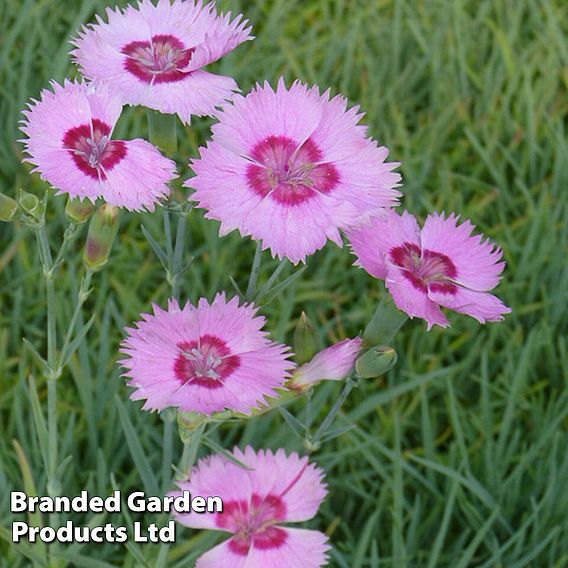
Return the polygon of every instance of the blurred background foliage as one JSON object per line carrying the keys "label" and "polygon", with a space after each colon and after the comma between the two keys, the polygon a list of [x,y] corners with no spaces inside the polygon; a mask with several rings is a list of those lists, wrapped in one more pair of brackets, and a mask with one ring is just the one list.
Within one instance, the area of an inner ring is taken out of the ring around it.
{"label": "blurred background foliage", "polygon": [[[318,517],[307,525],[327,531],[334,545],[331,565],[344,568],[391,567],[562,567],[568,565],[568,396],[567,392],[568,190],[568,14],[564,0],[234,0],[219,3],[250,18],[256,37],[214,66],[216,71],[234,76],[245,92],[257,81],[298,78],[344,94],[362,107],[371,134],[391,149],[391,158],[402,162],[404,206],[422,218],[431,210],[459,211],[503,247],[508,266],[498,293],[514,310],[504,323],[482,326],[465,317],[451,315],[452,328],[427,332],[423,321],[410,321],[395,341],[400,363],[383,379],[362,384],[352,395],[337,425],[356,421],[358,427],[324,446],[314,457],[327,471],[331,492]],[[108,267],[97,277],[83,317],[96,313],[95,323],[60,382],[60,454],[70,457],[63,480],[65,494],[73,495],[84,489],[106,496],[115,486],[126,492],[142,487],[141,475],[126,442],[116,398],[123,402],[151,474],[161,478],[163,421],[130,403],[115,360],[123,327],[156,302],[163,305],[170,291],[162,270],[141,232],[142,224],[162,243],[161,214],[123,214],[119,238]],[[34,377],[40,401],[45,402],[45,382],[21,344],[23,337],[45,350],[45,297],[33,234],[24,226],[0,224],[0,512],[1,537],[10,527],[9,490],[22,487],[22,466],[28,463],[39,494],[45,493],[42,462],[30,412],[29,376]],[[0,191],[13,195],[20,186],[41,196],[47,187],[22,164],[17,124],[24,104],[52,80],[76,74],[68,59],[69,38],[108,3],[100,0],[1,0],[0,5]],[[302,309],[316,322],[322,347],[362,330],[383,293],[379,284],[353,265],[349,250],[330,245],[309,259],[307,270],[285,294],[262,308],[275,339],[289,341]],[[229,276],[245,287],[255,245],[235,234],[218,240],[217,225],[192,212],[185,251],[196,258],[183,281],[182,297],[193,300],[231,287]],[[191,567],[196,557],[219,537],[178,527],[178,542],[172,546],[75,545],[56,549],[62,565],[102,568],[112,566]],[[303,450],[278,413],[214,431],[210,438],[227,448],[235,444]],[[80,279],[83,229],[57,279],[60,325],[68,323]],[[209,134],[210,120],[198,119],[181,133],[177,158],[183,178],[189,176],[186,163]],[[49,235],[56,250],[64,233],[64,197],[49,199]],[[119,123],[119,134],[145,137],[147,127],[144,109],[127,109]],[[0,538],[0,567],[30,566],[30,560]],[[313,401],[322,416],[342,387],[331,384],[318,388]],[[264,254],[261,280],[266,280],[277,263]],[[303,403],[291,408],[302,418]],[[22,446],[19,458],[12,441]],[[78,516],[77,522],[98,521]]]}

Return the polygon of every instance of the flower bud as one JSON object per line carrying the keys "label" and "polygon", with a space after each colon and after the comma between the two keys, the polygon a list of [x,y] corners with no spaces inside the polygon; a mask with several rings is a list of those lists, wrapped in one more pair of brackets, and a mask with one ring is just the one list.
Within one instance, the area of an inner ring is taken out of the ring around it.
{"label": "flower bud", "polygon": [[119,208],[104,203],[95,213],[90,222],[88,232],[87,239],[84,251],[84,264],[86,269],[94,272],[102,269],[107,262],[116,236],[118,231],[119,221]]}
{"label": "flower bud", "polygon": [[293,347],[295,354],[297,363],[301,365],[311,360],[317,352],[317,342],[315,332],[312,324],[305,312],[302,312],[300,319],[295,329],[293,337]]}
{"label": "flower bud", "polygon": [[194,412],[177,412],[177,420],[180,439],[184,442],[190,442],[196,430],[200,427],[208,422],[208,416]]}
{"label": "flower bud", "polygon": [[70,198],[67,202],[65,210],[65,214],[69,222],[76,224],[81,224],[89,220],[95,210],[95,205],[90,200],[86,199],[81,200],[77,198],[72,199]]}
{"label": "flower bud", "polygon": [[352,372],[355,360],[359,351],[362,342],[360,338],[346,339],[320,352],[308,363],[301,366],[293,372],[292,377],[286,387],[295,391],[304,392],[320,382],[326,380],[342,381]]}
{"label": "flower bud", "polygon": [[30,223],[43,224],[44,218],[46,200],[41,200],[35,195],[20,189],[18,193],[18,204]]}
{"label": "flower bud", "polygon": [[0,221],[8,222],[12,220],[14,217],[18,208],[18,203],[13,199],[9,197],[2,193],[0,193]]}
{"label": "flower bud", "polygon": [[396,352],[392,347],[386,346],[378,346],[370,349],[363,353],[356,361],[355,368],[358,376],[366,379],[375,378],[381,376],[393,367],[396,363],[398,358]]}

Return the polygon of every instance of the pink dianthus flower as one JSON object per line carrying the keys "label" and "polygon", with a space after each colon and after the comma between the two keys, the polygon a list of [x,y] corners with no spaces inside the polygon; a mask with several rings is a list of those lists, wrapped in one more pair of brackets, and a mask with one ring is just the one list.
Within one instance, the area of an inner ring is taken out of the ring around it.
{"label": "pink dianthus flower", "polygon": [[73,82],[66,80],[63,86],[52,81],[53,91],[43,90],[39,101],[32,100],[24,114],[21,129],[28,137],[22,140],[28,155],[26,161],[36,166],[33,171],[37,172],[61,193],[65,193],[72,197],[86,198],[93,202],[102,197],[109,204],[134,210],[147,209],[151,212],[159,200],[169,195],[170,190],[167,184],[176,177],[175,163],[162,155],[156,147],[142,139],[126,140],[112,140],[112,132],[122,110],[122,103],[105,88],[96,88],[81,82]]}
{"label": "pink dianthus flower", "polygon": [[506,263],[502,260],[502,251],[480,235],[472,235],[475,226],[468,221],[458,224],[458,218],[454,213],[447,216],[435,213],[428,216],[421,230],[414,216],[405,211],[401,216],[392,209],[365,226],[347,232],[358,264],[376,278],[383,279],[397,307],[412,317],[419,317],[427,321],[429,329],[436,324],[445,328],[450,324],[440,308],[444,307],[470,316],[482,323],[501,320],[503,316],[511,311],[499,298],[489,293],[499,282]]}
{"label": "pink dianthus flower", "polygon": [[136,6],[129,5],[123,11],[119,8],[106,10],[108,22],[97,16],[97,24],[86,26],[74,41],[75,49],[71,52],[84,76],[96,82],[104,82],[128,104],[145,106],[166,113],[177,114],[183,122],[189,123],[192,115],[210,115],[217,105],[229,98],[238,87],[233,78],[209,73],[201,69],[220,58],[251,37],[247,19],[243,20],[241,15],[231,21],[231,14],[217,14],[214,1],[204,6],[202,0],[158,0],[157,5],[148,0],[143,0]]}
{"label": "pink dianthus flower", "polygon": [[288,89],[281,78],[275,92],[268,83],[258,86],[245,97],[239,95],[218,114],[219,122],[212,127],[213,137],[206,147],[201,149],[201,157],[190,164],[196,175],[184,184],[196,190],[192,197],[198,206],[207,210],[206,217],[221,221],[220,234],[224,235],[237,228],[241,234],[263,242],[263,249],[269,248],[274,256],[286,257],[295,265],[324,246],[329,239],[342,247],[341,229],[358,224],[375,215],[384,208],[395,205],[400,194],[394,189],[400,180],[400,175],[392,171],[399,164],[386,162],[388,150],[367,136],[367,127],[358,124],[362,117],[358,107],[347,108],[348,102],[343,96],[330,97],[329,90],[321,95],[317,86],[310,88],[297,81]]}
{"label": "pink dianthus flower", "polygon": [[154,305],[154,315],[145,314],[135,327],[126,329],[127,337],[122,343],[121,352],[128,356],[121,363],[127,370],[125,375],[130,378],[129,385],[135,389],[131,396],[133,400],[145,399],[144,409],[161,410],[167,407],[176,407],[185,412],[195,412],[208,415],[228,409],[247,414],[265,402],[265,396],[277,396],[275,389],[283,386],[293,365],[288,359],[288,349],[285,345],[272,342],[262,330],[266,319],[256,315],[257,308],[249,304],[239,306],[238,297],[226,301],[224,294],[218,294],[211,304],[202,298],[196,308],[188,302],[182,309],[173,298],[166,311]]}
{"label": "pink dianthus flower", "polygon": [[274,453],[269,450],[256,452],[248,446],[243,453],[236,447],[231,454],[249,469],[244,468],[219,454],[201,460],[193,470],[187,481],[178,482],[180,491],[172,492],[175,496],[180,495],[182,490],[189,490],[192,496],[219,496],[223,502],[223,512],[198,514],[175,514],[178,521],[191,528],[210,529],[232,533],[231,538],[207,552],[197,560],[196,568],[265,568],[270,567],[303,568],[318,568],[326,564],[328,547],[326,534],[313,530],[290,528],[281,524],[307,521],[314,517],[327,492],[323,479],[323,470],[295,453],[288,455],[281,449]]}

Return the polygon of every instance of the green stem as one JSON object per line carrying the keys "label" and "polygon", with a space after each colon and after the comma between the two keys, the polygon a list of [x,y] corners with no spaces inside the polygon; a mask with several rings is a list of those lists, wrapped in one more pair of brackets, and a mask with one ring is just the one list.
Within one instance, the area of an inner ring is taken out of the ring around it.
{"label": "green stem", "polygon": [[336,416],[353,389],[357,385],[357,381],[350,377],[349,377],[339,397],[330,411],[318,429],[313,439],[313,443],[316,444],[320,441],[321,437],[325,434],[333,422]]}
{"label": "green stem", "polygon": [[56,363],[57,349],[56,306],[56,299],[54,282],[52,273],[46,276],[47,300],[47,357],[48,365],[52,373],[54,373]]}
{"label": "green stem", "polygon": [[164,208],[163,211],[163,215],[164,229],[166,240],[166,253],[168,260],[168,269],[171,270],[171,264],[173,252],[172,243],[171,227],[171,223],[170,214],[168,210]]}
{"label": "green stem", "polygon": [[183,480],[187,479],[196,460],[201,440],[208,423],[204,422],[189,434],[184,441],[183,451],[182,456],[178,470],[177,480]]}
{"label": "green stem", "polygon": [[48,366],[47,387],[48,398],[47,403],[48,449],[48,464],[47,468],[48,492],[51,496],[55,496],[59,491],[59,483],[56,478],[58,458],[57,413],[57,384],[56,361],[57,354],[56,297],[54,283],[53,260],[45,226],[43,223],[36,232],[46,286],[47,298],[47,362]]}
{"label": "green stem", "polygon": [[178,222],[176,234],[176,238],[171,268],[172,272],[172,290],[173,296],[177,299],[179,299],[181,286],[181,275],[185,240],[185,236],[187,220],[187,212],[181,212],[178,217]]}
{"label": "green stem", "polygon": [[47,390],[48,396],[47,400],[48,434],[48,494],[53,497],[60,493],[59,480],[57,479],[58,453],[57,416],[57,379],[51,378],[47,380]]}
{"label": "green stem", "polygon": [[54,282],[53,260],[45,226],[43,223],[36,232],[46,287],[47,299],[47,361],[51,374],[54,370],[56,357],[56,302]]}
{"label": "green stem", "polygon": [[162,492],[165,494],[169,489],[171,481],[171,471],[173,448],[173,438],[176,416],[176,412],[173,408],[164,410],[162,418],[164,423],[162,462]]}
{"label": "green stem", "polygon": [[[166,276],[172,290],[172,295],[178,302],[180,298],[182,269],[187,219],[187,213],[184,211],[178,215],[178,221],[176,233],[175,243],[172,247],[172,241],[170,217],[170,213],[164,209],[164,226],[166,234],[166,245],[167,265],[168,267]],[[172,460],[172,454],[174,431],[174,426],[176,411],[172,409],[167,409],[164,418],[163,447],[162,458],[162,479],[163,491],[166,492],[171,481],[170,471]],[[188,448],[184,441],[184,447],[182,459],[182,465],[187,459]],[[182,471],[188,471],[190,466]],[[170,410],[173,416],[170,415]]]}
{"label": "green stem", "polygon": [[256,245],[256,249],[246,292],[246,300],[251,301],[255,295],[258,278],[260,271],[262,252],[262,244],[259,240]]}
{"label": "green stem", "polygon": [[79,229],[79,225],[75,223],[70,223],[65,230],[62,244],[55,260],[53,263],[53,270],[55,271],[60,265],[62,263],[66,253],[78,230]]}
{"label": "green stem", "polygon": [[[171,287],[173,297],[179,301],[181,288],[187,219],[187,212],[183,209],[178,217],[175,240],[172,244],[172,231],[170,211],[163,209],[164,230],[166,239],[167,273],[166,278]],[[149,135],[150,141],[167,154],[172,155],[177,151],[177,116],[164,114],[149,110],[147,114]],[[169,414],[165,419],[163,438],[162,471],[162,479],[165,490],[169,481],[169,469],[171,462],[173,430],[173,423]],[[180,468],[182,472],[188,473],[196,458],[201,436],[205,426],[204,425],[197,428],[191,436],[190,440],[184,441],[184,448]]]}
{"label": "green stem", "polygon": [[[54,281],[56,273],[78,229],[77,225],[71,224],[66,228],[61,246],[57,258],[53,258],[44,221],[36,228],[36,237],[46,286],[47,306],[47,365],[48,369],[46,377],[47,389],[47,465],[46,470],[48,495],[52,497],[60,495],[61,491],[61,485],[58,477],[59,457],[58,423],[57,418],[57,383],[62,371],[61,362],[58,358],[57,343],[57,300]],[[79,314],[80,307],[84,301],[82,293],[65,338],[63,353],[69,344],[72,332]],[[91,274],[89,272],[86,277],[85,288],[88,289]],[[58,526],[57,516],[53,516],[50,522],[54,526]],[[82,286],[81,291],[86,292]]]}
{"label": "green stem", "polygon": [[[47,301],[47,357],[48,373],[46,377],[47,385],[47,427],[48,431],[47,448],[47,492],[49,496],[54,497],[60,494],[60,483],[57,478],[58,456],[57,401],[57,382],[56,361],[57,354],[56,297],[54,283],[54,265],[45,225],[42,223],[35,232],[38,243],[46,287]],[[53,527],[57,527],[57,519],[54,515],[50,521]]]}
{"label": "green stem", "polygon": [[64,359],[73,337],[73,333],[75,329],[82,308],[90,292],[90,284],[92,279],[93,273],[91,270],[86,270],[82,278],[73,315],[67,329],[61,350],[59,360],[57,365],[59,375],[63,369]]}

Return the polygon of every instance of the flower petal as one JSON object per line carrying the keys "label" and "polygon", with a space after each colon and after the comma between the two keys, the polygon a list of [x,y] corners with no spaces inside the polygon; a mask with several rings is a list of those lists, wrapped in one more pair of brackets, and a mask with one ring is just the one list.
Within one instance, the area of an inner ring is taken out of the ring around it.
{"label": "flower petal", "polygon": [[136,83],[128,87],[129,95],[126,100],[129,104],[146,106],[164,113],[177,114],[182,122],[189,124],[192,115],[203,116],[214,114],[216,107],[224,101],[231,99],[238,87],[233,78],[214,74],[201,70],[196,70],[187,75],[184,79],[177,82],[167,83],[160,83],[150,86],[141,82]]}
{"label": "flower petal", "polygon": [[363,268],[371,275],[379,279],[385,279],[387,275],[387,255],[392,249],[405,243],[420,245],[420,229],[414,216],[405,211],[400,215],[393,210],[385,210],[383,214],[379,215],[366,224],[345,231],[357,260],[355,264]]}
{"label": "flower petal", "polygon": [[197,560],[195,568],[217,568],[222,567],[235,568],[319,568],[327,564],[327,553],[330,548],[326,535],[318,531],[302,529],[276,528],[283,535],[284,541],[280,546],[271,548],[251,546],[247,555],[236,553],[237,547],[231,546],[233,539],[230,539],[208,551]]}
{"label": "flower petal", "polygon": [[237,553],[231,545],[232,538],[220,544],[216,546],[197,559],[195,566],[197,568],[218,568],[222,567],[231,568],[252,568],[252,566],[248,564],[248,556]]}
{"label": "flower petal", "polygon": [[447,319],[440,309],[438,305],[429,298],[426,292],[417,288],[405,274],[404,270],[396,266],[389,264],[387,272],[386,285],[397,307],[407,313],[411,318],[418,317],[425,319],[428,323],[428,330],[434,325],[438,325],[442,327],[448,327],[449,323]]}
{"label": "flower petal", "polygon": [[310,88],[296,81],[287,91],[284,81],[280,78],[277,89],[273,90],[270,84],[258,85],[245,97],[240,96],[234,97],[233,104],[225,105],[218,116],[220,122],[212,127],[214,140],[226,148],[241,156],[249,156],[258,143],[270,136],[285,136],[300,145],[307,140],[317,127],[321,120],[322,114],[319,91],[317,87]]}
{"label": "flower petal", "polygon": [[483,240],[481,235],[471,236],[475,226],[468,220],[458,225],[458,217],[454,214],[447,216],[435,213],[428,216],[421,233],[422,248],[444,254],[451,259],[457,270],[455,281],[470,289],[480,291],[489,291],[499,284],[501,274],[505,267],[505,262],[501,261],[502,251],[488,240]]}
{"label": "flower petal", "polygon": [[105,172],[107,178],[101,188],[101,194],[109,204],[125,207],[132,210],[140,210],[145,208],[149,211],[153,211],[157,202],[170,194],[170,189],[168,185],[176,176],[175,163],[161,154],[157,148],[141,138],[124,142],[127,150],[126,157],[117,164],[110,170]]}
{"label": "flower petal", "polygon": [[471,316],[481,323],[499,321],[504,319],[504,315],[510,313],[511,309],[507,306],[497,297],[487,292],[479,292],[472,290],[466,289],[460,286],[456,286],[453,294],[441,291],[435,291],[429,290],[428,297],[434,302],[442,306],[467,315]]}
{"label": "flower petal", "polygon": [[235,457],[253,470],[250,474],[252,485],[252,491],[262,499],[268,495],[277,496],[285,503],[285,515],[282,522],[301,522],[313,518],[327,493],[326,486],[323,481],[323,470],[308,461],[308,457],[301,457],[294,452],[287,456],[284,450],[280,449],[275,453],[269,450],[255,452],[249,445],[243,453],[236,447],[233,453]]}
{"label": "flower petal", "polygon": [[327,551],[330,549],[327,536],[321,532],[312,530],[288,528],[282,528],[286,537],[281,546],[270,548],[260,548],[253,545],[249,551],[247,559],[246,568],[318,568],[327,564]]}

